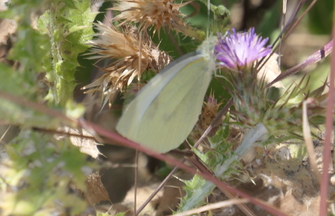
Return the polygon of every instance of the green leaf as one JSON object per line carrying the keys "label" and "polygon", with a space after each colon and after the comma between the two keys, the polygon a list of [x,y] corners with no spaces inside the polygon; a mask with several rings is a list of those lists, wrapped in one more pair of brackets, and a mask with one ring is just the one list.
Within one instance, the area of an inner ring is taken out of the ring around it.
{"label": "green leaf", "polygon": [[6,169],[3,170],[3,179],[6,183],[7,187],[16,188],[15,191],[8,192],[5,197],[4,202],[0,203],[0,207],[3,211],[4,215],[37,215],[48,215],[54,211],[60,213],[70,210],[72,215],[77,215],[86,209],[86,201],[76,193],[70,192],[69,186],[74,185],[82,191],[86,190],[85,182],[86,178],[81,169],[90,165],[86,160],[86,156],[80,153],[78,148],[70,144],[67,139],[58,141],[51,135],[43,134],[29,130],[22,130],[17,138],[14,139],[11,144],[6,145],[6,149],[9,155],[10,160],[6,164]]}
{"label": "green leaf", "polygon": [[52,62],[44,64],[46,66],[48,82],[52,83],[50,90],[46,98],[47,100],[64,105],[70,99],[72,99],[72,95],[74,88],[76,85],[74,75],[77,67],[80,66],[77,60],[79,54],[85,51],[88,47],[87,43],[91,38],[93,34],[92,24],[96,15],[96,13],[91,12],[90,7],[91,0],[79,1],[70,0],[64,1],[58,0],[50,4],[49,10],[44,13],[38,20],[38,27],[41,33],[45,33],[49,36],[50,52],[51,60],[50,57],[44,59],[44,62]]}

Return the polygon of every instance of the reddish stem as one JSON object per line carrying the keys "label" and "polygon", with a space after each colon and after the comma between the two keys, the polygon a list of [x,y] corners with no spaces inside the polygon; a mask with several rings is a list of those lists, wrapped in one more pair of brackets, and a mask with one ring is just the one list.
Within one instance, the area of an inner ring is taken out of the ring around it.
{"label": "reddish stem", "polygon": [[[334,89],[335,75],[335,55],[332,55],[331,60],[331,70],[329,82],[330,82],[328,96],[327,100],[326,115],[326,124],[325,122],[326,127],[325,140],[323,156],[323,170],[321,182],[320,195],[320,204],[319,215],[327,215],[327,205],[329,177],[328,171],[330,162],[331,142],[333,141],[331,140],[333,127],[333,115],[334,99],[335,93],[334,95],[335,87]],[[333,29],[332,36],[334,37],[335,33],[335,29],[333,24]],[[335,22],[335,15],[334,13],[333,22],[334,24]],[[333,47],[335,42],[333,39]]]}

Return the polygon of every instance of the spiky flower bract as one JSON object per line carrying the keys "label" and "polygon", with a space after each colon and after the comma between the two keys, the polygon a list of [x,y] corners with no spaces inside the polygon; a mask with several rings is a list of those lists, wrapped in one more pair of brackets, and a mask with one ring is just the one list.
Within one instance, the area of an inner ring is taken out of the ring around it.
{"label": "spiky flower bract", "polygon": [[264,47],[269,38],[263,39],[255,34],[255,29],[251,28],[248,32],[241,33],[237,33],[233,27],[232,31],[228,31],[226,37],[218,34],[219,40],[217,44],[214,49],[218,60],[223,67],[227,67],[236,70],[240,70],[243,68],[250,68],[255,61],[270,54],[272,50],[270,46]]}
{"label": "spiky flower bract", "polygon": [[317,89],[311,92],[307,92],[308,82],[309,84],[309,79],[303,84],[304,78],[299,84],[294,84],[283,93],[282,97],[277,100],[265,113],[263,122],[266,126],[272,135],[281,136],[286,136],[288,139],[292,137],[297,138],[302,138],[301,134],[303,109],[303,103],[306,103],[306,111],[308,115],[308,119],[311,125],[318,125],[323,124],[324,120],[325,120],[326,106],[324,103],[328,93],[323,93],[327,85],[326,83]]}
{"label": "spiky flower bract", "polygon": [[136,29],[128,27],[122,27],[120,31],[114,26],[110,27],[100,22],[96,25],[99,33],[95,35],[99,37],[89,43],[94,46],[91,50],[90,54],[94,54],[88,58],[91,59],[95,59],[104,60],[102,59],[114,60],[106,67],[101,69],[106,73],[92,83],[84,87],[84,89],[93,88],[87,91],[88,92],[100,91],[103,95],[103,105],[107,103],[107,101],[111,102],[116,92],[124,90],[128,85],[130,85],[136,76],[140,76],[145,71],[150,70],[158,72],[170,62],[170,58],[166,53],[159,51],[158,47],[151,41],[149,37],[144,35],[141,42],[139,39]]}
{"label": "spiky flower bract", "polygon": [[256,35],[253,27],[248,32],[237,33],[235,29],[226,33],[225,36],[218,34],[218,42],[214,48],[214,52],[219,63],[222,67],[228,69],[227,79],[228,79],[233,88],[226,88],[231,94],[233,98],[235,110],[231,111],[236,115],[238,122],[241,122],[245,125],[252,126],[256,125],[261,121],[264,111],[268,105],[267,104],[267,92],[265,89],[264,79],[260,81],[257,77],[257,73],[259,69],[255,66],[255,62],[261,58],[270,54],[272,50],[270,46],[265,46],[268,40]]}

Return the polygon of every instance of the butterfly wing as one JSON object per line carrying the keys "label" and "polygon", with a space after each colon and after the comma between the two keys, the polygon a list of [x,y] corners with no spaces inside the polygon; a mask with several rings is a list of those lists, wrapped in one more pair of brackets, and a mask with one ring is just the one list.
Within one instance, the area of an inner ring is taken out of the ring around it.
{"label": "butterfly wing", "polygon": [[136,96],[125,109],[116,127],[117,131],[125,137],[141,144],[153,150],[163,153],[178,147],[187,137],[193,128],[201,111],[203,100],[212,76],[213,66],[200,52],[194,52],[185,55],[173,62],[151,80]]}

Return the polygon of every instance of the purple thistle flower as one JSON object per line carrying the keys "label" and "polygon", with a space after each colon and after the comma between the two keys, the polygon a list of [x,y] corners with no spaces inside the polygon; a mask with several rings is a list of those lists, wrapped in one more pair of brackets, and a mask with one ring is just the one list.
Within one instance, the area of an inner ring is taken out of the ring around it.
{"label": "purple thistle flower", "polygon": [[219,40],[214,50],[215,50],[217,60],[220,61],[222,66],[237,70],[246,67],[248,68],[251,67],[253,62],[271,53],[272,49],[271,46],[264,47],[269,38],[263,39],[255,34],[255,29],[251,27],[250,31],[242,33],[236,33],[236,31],[233,27],[232,32],[228,31],[226,37],[218,34]]}

